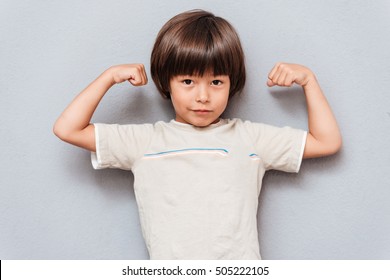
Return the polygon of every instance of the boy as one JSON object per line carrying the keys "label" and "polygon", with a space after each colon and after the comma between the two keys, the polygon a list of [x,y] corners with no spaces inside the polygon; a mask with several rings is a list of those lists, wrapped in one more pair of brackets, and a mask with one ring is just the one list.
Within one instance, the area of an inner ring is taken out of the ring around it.
{"label": "boy", "polygon": [[172,101],[176,116],[171,122],[139,125],[119,125],[89,124],[93,113],[106,92],[115,84],[128,81],[135,86],[142,86],[148,82],[143,64],[132,64],[113,66],[102,74],[75,98],[58,119],[54,127],[54,133],[64,141],[92,151],[93,164],[95,168],[119,168],[133,171],[135,180],[134,187],[144,236],[151,259],[260,259],[256,216],[261,183],[265,170],[274,169],[298,173],[302,158],[326,156],[337,152],[341,145],[341,138],[337,123],[313,73],[306,67],[293,64],[279,63],[271,70],[267,82],[268,86],[290,86],[295,83],[303,87],[307,102],[309,125],[309,132],[288,128],[278,128],[263,124],[236,119],[226,120],[220,118],[232,96],[242,90],[246,80],[244,56],[238,35],[227,21],[208,12],[196,10],[177,15],[166,23],[159,32],[151,56],[151,75],[160,93]]}

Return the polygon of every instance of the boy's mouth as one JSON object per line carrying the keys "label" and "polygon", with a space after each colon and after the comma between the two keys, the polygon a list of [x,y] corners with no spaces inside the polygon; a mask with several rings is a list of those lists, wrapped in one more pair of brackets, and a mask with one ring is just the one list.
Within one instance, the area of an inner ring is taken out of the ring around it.
{"label": "boy's mouth", "polygon": [[193,112],[198,113],[208,113],[213,112],[211,110],[201,109],[196,109],[192,110]]}

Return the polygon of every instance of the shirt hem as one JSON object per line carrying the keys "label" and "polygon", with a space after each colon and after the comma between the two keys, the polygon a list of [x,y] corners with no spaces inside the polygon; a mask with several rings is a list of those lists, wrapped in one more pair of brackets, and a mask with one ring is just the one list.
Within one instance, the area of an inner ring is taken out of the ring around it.
{"label": "shirt hem", "polygon": [[299,158],[298,157],[299,161],[299,163],[298,164],[295,172],[298,173],[300,169],[303,159],[304,151],[306,145],[307,137],[307,133],[308,132],[304,131],[303,136],[301,148]]}
{"label": "shirt hem", "polygon": [[98,126],[94,124],[95,138],[95,140],[96,152],[91,152],[91,162],[94,169],[104,169],[101,167],[101,163],[100,146],[99,135],[98,130]]}

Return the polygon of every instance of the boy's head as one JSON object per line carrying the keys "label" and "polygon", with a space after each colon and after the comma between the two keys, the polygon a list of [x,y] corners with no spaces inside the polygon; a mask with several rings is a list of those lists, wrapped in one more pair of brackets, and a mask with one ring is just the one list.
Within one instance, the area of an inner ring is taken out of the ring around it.
{"label": "boy's head", "polygon": [[151,75],[160,93],[166,98],[170,98],[170,81],[174,76],[181,75],[197,75],[202,76],[206,73],[212,73],[215,75],[228,75],[230,79],[230,83],[229,98],[244,88],[246,78],[244,56],[239,38],[235,30],[227,21],[208,12],[201,10],[192,10],[194,11],[185,12],[175,16],[164,25],[157,36],[152,52],[151,59]]}

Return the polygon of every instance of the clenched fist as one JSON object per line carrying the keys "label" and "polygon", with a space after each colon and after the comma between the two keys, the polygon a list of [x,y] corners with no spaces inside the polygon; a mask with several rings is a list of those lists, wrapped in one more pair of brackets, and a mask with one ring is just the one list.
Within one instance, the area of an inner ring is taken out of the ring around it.
{"label": "clenched fist", "polygon": [[315,79],[315,77],[312,71],[306,67],[301,65],[296,64],[282,63],[277,63],[273,68],[269,74],[267,84],[269,87],[276,86],[280,86],[291,87],[294,83],[302,86],[306,86],[310,80]]}
{"label": "clenched fist", "polygon": [[121,64],[123,65],[112,66],[111,69],[112,77],[115,83],[121,83],[125,81],[129,81],[132,85],[137,86],[142,86],[147,84],[147,76],[145,70],[145,68],[143,64]]}

